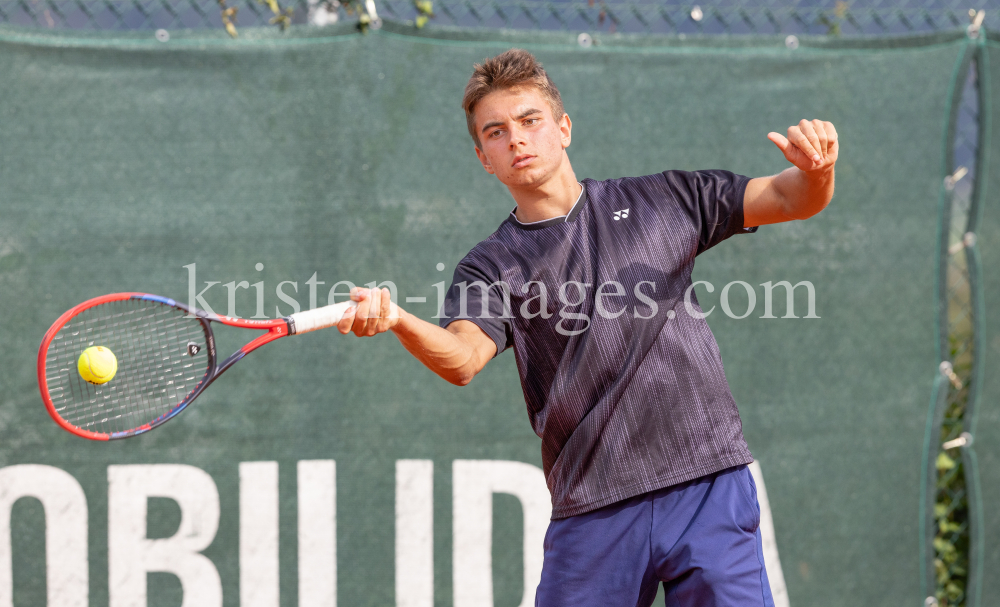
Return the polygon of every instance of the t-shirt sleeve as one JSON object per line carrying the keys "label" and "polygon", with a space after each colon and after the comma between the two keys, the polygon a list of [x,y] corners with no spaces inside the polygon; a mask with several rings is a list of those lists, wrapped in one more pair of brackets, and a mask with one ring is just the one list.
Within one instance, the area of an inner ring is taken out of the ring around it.
{"label": "t-shirt sleeve", "polygon": [[678,203],[690,218],[698,236],[698,255],[735,234],[757,232],[757,227],[744,228],[744,215],[743,208],[744,194],[749,181],[748,177],[721,170],[690,171],[668,171],[663,174]]}
{"label": "t-shirt sleeve", "polygon": [[456,267],[452,283],[447,292],[440,316],[440,326],[445,327],[456,320],[467,320],[479,326],[496,344],[496,355],[511,346],[513,342],[509,287],[502,282],[498,276],[493,276],[467,257]]}

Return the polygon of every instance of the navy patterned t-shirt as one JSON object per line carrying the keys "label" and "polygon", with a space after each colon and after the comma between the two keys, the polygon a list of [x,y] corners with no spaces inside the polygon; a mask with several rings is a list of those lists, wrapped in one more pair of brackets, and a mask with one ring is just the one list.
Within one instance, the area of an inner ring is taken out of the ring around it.
{"label": "navy patterned t-shirt", "polygon": [[497,354],[513,346],[531,426],[542,440],[543,466],[553,503],[553,519],[581,514],[624,499],[752,461],[716,343],[692,292],[687,296],[696,255],[735,234],[757,230],[743,227],[743,196],[749,178],[718,170],[693,172],[671,171],[643,177],[583,182],[584,192],[567,216],[522,225],[513,214],[492,235],[476,246],[458,265],[445,300],[441,326],[462,318],[479,325],[496,343]]}

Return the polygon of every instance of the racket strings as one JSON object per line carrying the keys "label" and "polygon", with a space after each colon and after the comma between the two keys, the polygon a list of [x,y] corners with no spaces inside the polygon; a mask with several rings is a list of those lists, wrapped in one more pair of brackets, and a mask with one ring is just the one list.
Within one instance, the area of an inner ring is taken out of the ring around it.
{"label": "racket strings", "polygon": [[[129,299],[101,304],[85,310],[66,323],[53,338],[46,353],[46,376],[51,400],[56,411],[64,420],[77,427],[99,433],[127,432],[152,423],[174,411],[208,376],[210,363],[206,332],[199,320],[189,317],[184,310],[153,301]],[[100,385],[89,384],[78,373],[77,362],[83,351],[90,346],[105,346],[117,356],[118,370],[111,382]]]}

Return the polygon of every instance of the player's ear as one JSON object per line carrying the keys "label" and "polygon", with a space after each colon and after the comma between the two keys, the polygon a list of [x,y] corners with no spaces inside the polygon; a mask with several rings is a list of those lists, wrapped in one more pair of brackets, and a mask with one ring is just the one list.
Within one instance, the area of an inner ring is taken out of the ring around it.
{"label": "player's ear", "polygon": [[562,117],[559,121],[559,126],[561,133],[561,140],[563,149],[568,148],[571,142],[571,137],[572,123],[568,114],[564,113]]}
{"label": "player's ear", "polygon": [[477,156],[486,171],[490,174],[495,174],[494,170],[490,163],[490,162],[485,154],[477,145],[474,149]]}

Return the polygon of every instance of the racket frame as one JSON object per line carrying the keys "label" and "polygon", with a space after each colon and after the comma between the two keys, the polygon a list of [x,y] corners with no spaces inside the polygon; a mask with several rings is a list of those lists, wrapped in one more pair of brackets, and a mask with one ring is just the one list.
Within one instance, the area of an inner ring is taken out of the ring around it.
{"label": "racket frame", "polygon": [[[205,312],[169,298],[143,293],[128,292],[100,296],[81,303],[62,314],[49,329],[41,342],[38,354],[37,373],[41,395],[47,411],[56,423],[68,432],[87,439],[105,441],[126,438],[147,432],[178,415],[213,382],[234,364],[251,352],[270,342],[294,333],[294,323],[289,317],[263,320],[237,318]],[[154,420],[131,430],[108,433],[94,432],[80,428],[63,419],[56,410],[49,393],[46,372],[46,357],[50,343],[67,322],[85,310],[102,304],[131,299],[153,301],[180,309],[200,322],[205,333],[209,360],[208,369],[204,377],[178,405]],[[249,342],[219,364],[211,322],[218,322],[225,325],[242,328],[268,331]]]}

